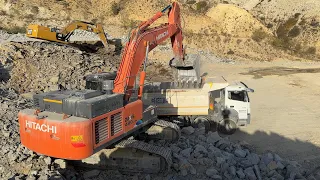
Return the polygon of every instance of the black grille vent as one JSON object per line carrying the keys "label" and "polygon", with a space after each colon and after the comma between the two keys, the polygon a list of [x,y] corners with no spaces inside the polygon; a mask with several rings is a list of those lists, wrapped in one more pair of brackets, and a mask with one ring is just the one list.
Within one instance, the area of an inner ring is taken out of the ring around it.
{"label": "black grille vent", "polygon": [[95,141],[96,139],[95,143],[98,144],[103,141],[107,139],[108,137],[108,126],[107,119],[102,119],[100,120],[95,122]]}
{"label": "black grille vent", "polygon": [[33,101],[35,107],[39,107],[40,106],[39,103],[39,98],[34,98]]}
{"label": "black grille vent", "polygon": [[121,120],[122,120],[121,112],[111,115],[111,136],[112,136],[116,134],[122,130],[122,124]]}

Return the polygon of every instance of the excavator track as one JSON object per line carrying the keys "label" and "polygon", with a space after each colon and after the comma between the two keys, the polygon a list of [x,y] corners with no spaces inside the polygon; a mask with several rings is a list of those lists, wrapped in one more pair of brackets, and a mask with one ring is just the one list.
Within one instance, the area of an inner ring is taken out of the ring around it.
{"label": "excavator track", "polygon": [[[114,169],[118,170],[123,173],[150,173],[154,174],[161,173],[165,173],[169,171],[172,164],[172,153],[170,148],[163,146],[157,146],[143,141],[132,139],[126,139],[118,143],[111,149],[104,149],[83,160],[79,161],[71,161],[72,165],[81,169],[87,170],[90,169],[95,169],[110,170]],[[165,133],[165,136],[159,132],[151,135],[152,139],[161,140],[161,137],[165,137],[164,141],[165,140],[170,142],[179,139],[181,134],[180,129],[176,124],[162,120],[156,122],[152,125],[166,129]],[[171,141],[168,134],[166,134],[170,130],[174,131],[169,134],[175,134]]]}
{"label": "excavator track", "polygon": [[166,168],[161,169],[160,172],[164,170],[169,170],[172,164],[172,158],[171,153],[172,153],[170,149],[168,148],[152,145],[141,141],[133,140],[125,140],[116,145],[116,147],[125,148],[131,148],[138,149],[145,152],[146,153],[151,153],[156,155],[159,156],[165,160],[166,165],[164,167]]}
{"label": "excavator track", "polygon": [[181,132],[179,127],[177,124],[163,120],[159,120],[155,122],[146,132],[149,140],[165,140],[169,142],[171,142],[178,141],[181,136]]}

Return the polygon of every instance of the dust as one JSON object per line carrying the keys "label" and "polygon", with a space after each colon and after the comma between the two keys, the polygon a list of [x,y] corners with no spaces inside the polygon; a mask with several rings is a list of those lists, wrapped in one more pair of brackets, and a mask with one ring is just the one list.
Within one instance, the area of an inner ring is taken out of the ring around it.
{"label": "dust", "polygon": [[[284,76],[295,74],[306,73],[320,73],[320,68],[308,68],[304,69],[296,68],[276,67],[268,67],[270,68],[266,68],[255,70],[254,70],[244,73],[239,73],[242,75],[253,75],[254,77],[252,78],[257,79],[263,78],[263,76],[269,76],[273,75]],[[291,85],[298,85],[295,83]]]}

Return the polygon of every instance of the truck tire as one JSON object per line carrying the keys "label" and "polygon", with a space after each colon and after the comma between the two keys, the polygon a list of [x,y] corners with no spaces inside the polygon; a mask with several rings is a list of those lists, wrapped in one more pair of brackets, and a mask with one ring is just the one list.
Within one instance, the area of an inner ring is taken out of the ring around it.
{"label": "truck tire", "polygon": [[207,134],[208,130],[209,132],[211,128],[210,123],[207,117],[205,116],[199,116],[195,118],[196,119],[191,120],[191,126],[195,128],[199,128],[201,126],[198,126],[202,123],[205,127],[205,131]]}
{"label": "truck tire", "polygon": [[221,121],[218,125],[217,129],[219,134],[224,135],[231,135],[235,133],[237,129],[236,120],[235,118],[231,117],[226,119],[225,119]]}

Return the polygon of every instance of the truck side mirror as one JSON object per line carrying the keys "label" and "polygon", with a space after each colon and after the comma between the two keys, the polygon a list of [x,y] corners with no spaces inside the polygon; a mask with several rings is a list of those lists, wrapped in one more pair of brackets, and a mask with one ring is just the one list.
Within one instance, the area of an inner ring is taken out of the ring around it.
{"label": "truck side mirror", "polygon": [[254,89],[248,88],[245,90],[248,92],[254,92]]}

